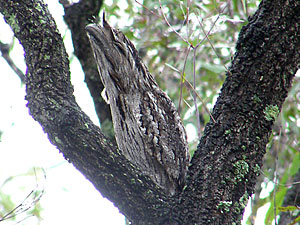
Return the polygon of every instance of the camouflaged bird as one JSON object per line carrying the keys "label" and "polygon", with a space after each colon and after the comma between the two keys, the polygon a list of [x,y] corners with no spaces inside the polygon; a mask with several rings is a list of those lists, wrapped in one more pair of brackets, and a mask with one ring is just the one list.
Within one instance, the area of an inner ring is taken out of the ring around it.
{"label": "camouflaged bird", "polygon": [[132,42],[120,31],[113,28],[103,19],[103,25],[90,24],[86,28],[101,78],[105,87],[111,110],[115,133],[116,140],[119,148],[128,160],[141,170],[146,175],[147,175],[168,194],[172,195],[183,187],[189,162],[189,153],[185,130],[174,104],[170,99],[158,86],[139,56]]}

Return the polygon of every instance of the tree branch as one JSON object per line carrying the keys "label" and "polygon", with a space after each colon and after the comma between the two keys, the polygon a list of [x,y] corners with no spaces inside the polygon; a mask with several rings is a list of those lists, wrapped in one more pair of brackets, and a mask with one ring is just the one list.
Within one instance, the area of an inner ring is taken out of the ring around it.
{"label": "tree branch", "polygon": [[185,213],[186,218],[181,221],[185,221],[189,218],[192,223],[205,224],[210,220],[210,224],[230,224],[234,221],[240,221],[249,196],[253,193],[256,179],[262,165],[262,161],[274,121],[280,111],[300,62],[300,22],[299,18],[300,12],[300,1],[263,0],[255,14],[249,19],[249,23],[242,28],[236,48],[236,53],[233,61],[212,114],[217,123],[210,122],[206,125],[205,130],[191,163],[186,191],[182,196],[183,201],[182,209],[189,207],[195,203],[199,203],[197,209],[201,211],[197,215]]}
{"label": "tree branch", "polygon": [[136,221],[152,221],[155,214],[155,221],[164,220],[168,212],[166,208],[167,200],[161,189],[154,184],[149,177],[143,176],[141,172],[130,164],[119,151],[102,133],[98,127],[94,125],[88,117],[77,104],[73,95],[73,88],[70,82],[69,62],[62,39],[58,31],[54,21],[45,5],[40,1],[25,0],[20,2],[0,0],[0,10],[6,21],[12,28],[16,36],[24,47],[27,70],[26,90],[29,110],[32,117],[39,122],[53,144],[57,146],[67,160],[73,164],[103,195],[109,199],[129,218]]}
{"label": "tree branch", "polygon": [[11,68],[18,76],[23,84],[24,82],[25,84],[25,76],[23,72],[16,66],[14,62],[11,58],[9,54],[10,44],[3,44],[1,41],[0,44],[0,51],[2,56],[6,61],[7,63]]}
{"label": "tree branch", "polygon": [[52,143],[56,145],[67,160],[86,176],[103,195],[108,198],[132,221],[138,224],[224,224],[239,223],[248,198],[252,194],[258,173],[262,164],[262,160],[273,124],[281,108],[300,62],[300,2],[295,0],[263,0],[254,16],[249,19],[249,24],[242,29],[237,46],[236,54],[212,114],[217,123],[210,121],[206,126],[204,134],[191,162],[186,186],[181,194],[170,199],[146,176],[141,175],[141,172],[128,162],[118,150],[102,133],[79,108],[75,101],[70,81],[68,60],[63,43],[53,20],[45,6],[40,1],[26,0],[20,2],[0,0],[0,10],[25,49],[25,56],[27,67],[27,99],[30,113],[42,126]]}
{"label": "tree branch", "polygon": [[88,87],[94,102],[96,112],[100,121],[102,131],[106,134],[109,138],[114,139],[114,134],[111,115],[110,108],[101,96],[101,92],[104,87],[102,83],[96,66],[88,39],[85,31],[85,27],[93,20],[98,17],[102,1],[96,0],[82,0],[77,3],[72,4],[68,4],[60,0],[60,2],[63,6],[65,11],[64,19],[66,23],[71,31],[75,55],[76,55],[80,62],[83,70],[85,74],[85,81]]}

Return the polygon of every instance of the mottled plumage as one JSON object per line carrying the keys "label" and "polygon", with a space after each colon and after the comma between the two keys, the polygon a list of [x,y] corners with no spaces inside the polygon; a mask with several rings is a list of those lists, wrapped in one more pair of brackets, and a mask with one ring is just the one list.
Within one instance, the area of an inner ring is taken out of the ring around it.
{"label": "mottled plumage", "polygon": [[111,110],[114,127],[118,146],[122,153],[146,175],[150,176],[153,181],[165,190],[166,193],[173,194],[183,186],[189,161],[189,154],[185,131],[175,106],[168,96],[160,89],[152,76],[138,55],[138,53],[131,41],[128,40],[123,33],[118,30],[111,28],[107,22],[103,19],[103,26],[93,24],[86,27],[87,32],[92,46],[95,58],[101,78],[106,90]]}

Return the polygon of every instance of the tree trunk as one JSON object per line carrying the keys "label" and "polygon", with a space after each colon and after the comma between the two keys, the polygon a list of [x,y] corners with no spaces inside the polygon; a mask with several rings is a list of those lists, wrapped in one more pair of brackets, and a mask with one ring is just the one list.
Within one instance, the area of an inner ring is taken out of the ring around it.
{"label": "tree trunk", "polygon": [[300,62],[300,2],[295,0],[263,0],[255,14],[250,18],[248,23],[241,31],[236,48],[236,52],[219,97],[214,107],[212,115],[216,122],[211,121],[206,125],[204,133],[189,166],[186,184],[183,190],[174,196],[167,196],[162,189],[129,162],[112,142],[90,120],[77,104],[73,95],[73,88],[70,81],[69,63],[62,39],[51,16],[46,7],[40,0],[9,1],[0,0],[0,9],[6,21],[12,28],[16,36],[24,47],[27,70],[26,86],[28,105],[32,117],[40,123],[50,140],[63,154],[65,158],[90,180],[101,194],[111,200],[133,224],[240,224],[245,205],[254,188],[274,121],[280,111]]}

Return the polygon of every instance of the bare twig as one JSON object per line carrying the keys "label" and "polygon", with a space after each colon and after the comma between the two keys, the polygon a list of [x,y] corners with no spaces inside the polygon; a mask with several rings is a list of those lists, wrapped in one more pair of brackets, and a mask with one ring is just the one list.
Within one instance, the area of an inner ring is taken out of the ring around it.
{"label": "bare twig", "polygon": [[300,184],[300,181],[298,181],[290,183],[283,184],[273,179],[273,180],[268,177],[268,175],[267,175],[262,171],[264,170],[260,170],[260,173],[264,175],[264,176],[268,181],[272,181],[275,185],[287,187],[291,187],[289,186]]}
{"label": "bare twig", "polygon": [[203,40],[196,45],[196,48],[205,40],[207,39],[214,52],[216,55],[220,60],[227,72],[230,74],[230,72],[227,67],[222,61],[220,56],[218,54],[214,46],[210,40],[208,36],[212,30],[216,23],[219,18],[219,14],[218,16],[210,30],[206,33],[202,24],[198,17],[196,17],[203,32],[205,36],[205,38],[203,38]]}
{"label": "bare twig", "polygon": [[204,108],[209,115],[213,122],[216,123],[216,122],[212,115],[206,106],[203,99],[202,99],[196,91],[196,89],[195,91],[191,83],[187,80],[185,80],[190,87],[195,93],[202,103],[204,107]]}
{"label": "bare twig", "polygon": [[160,16],[153,11],[148,8],[144,5],[136,0],[135,1],[135,2],[142,6],[144,8],[152,14],[157,16],[157,17],[161,18],[161,16]]}
{"label": "bare twig", "polygon": [[22,83],[25,83],[25,78],[26,80],[24,73],[17,67],[12,59],[9,54],[9,50],[10,50],[12,44],[3,44],[1,41],[0,43],[0,49],[2,57],[4,58],[13,71],[17,74],[20,79]]}
{"label": "bare twig", "polygon": [[181,81],[180,88],[180,94],[178,108],[178,112],[180,116],[181,110],[181,106],[182,96],[183,86],[185,78],[184,77],[185,69],[187,61],[187,59],[191,49],[191,46],[189,46],[187,52],[185,56],[183,69],[181,73],[180,71],[181,76],[180,83]]}
{"label": "bare twig", "polygon": [[197,124],[198,136],[199,140],[201,136],[201,127],[199,115],[199,110],[197,105],[196,88],[196,49],[192,49],[194,50],[193,53],[193,89],[195,90],[193,94],[194,103],[195,107],[195,111],[197,119]]}
{"label": "bare twig", "polygon": [[[196,112],[198,127],[198,134],[200,138],[200,126],[199,111],[197,107],[196,97],[197,98],[198,97],[203,104],[205,109],[209,114],[214,123],[216,123],[215,119],[214,119],[209,111],[205,105],[204,102],[200,96],[196,93],[195,86],[196,75],[195,66],[195,58],[196,54],[195,52],[198,47],[207,39],[210,41],[208,38],[208,36],[211,32],[214,27],[220,16],[220,13],[222,13],[226,7],[226,5],[221,11],[220,9],[219,14],[217,18],[214,22],[212,26],[207,34],[205,32],[205,37],[195,46],[191,43],[175,30],[166,17],[166,16],[163,11],[162,6],[161,0],[159,0],[159,4],[161,13],[166,23],[178,37],[186,43],[189,45],[188,50],[186,56],[185,54],[184,67],[181,73],[180,71],[176,69],[176,71],[180,73],[181,77],[181,82],[180,93],[178,111],[180,115],[181,110],[182,92],[184,81],[187,81],[187,82],[193,91],[194,101],[195,106],[196,108]],[[188,55],[189,55],[191,49],[195,50],[194,51],[193,64],[194,67],[193,72],[193,79],[194,81],[192,86],[187,80],[184,79],[184,73]],[[188,0],[187,10],[187,14],[186,12],[185,18],[187,26],[187,32],[188,32],[189,18],[189,6],[191,2],[189,1]],[[147,10],[153,14],[161,18],[160,16],[159,16],[154,12],[146,7],[142,4],[137,1],[135,1]],[[186,35],[189,36],[189,33]]]}
{"label": "bare twig", "polygon": [[[199,95],[193,87],[193,86],[188,80],[184,79],[184,85],[186,81],[186,83],[192,90],[197,96],[203,105],[203,106],[205,110],[209,115],[213,122],[216,123],[216,121],[215,120],[206,106],[204,101]],[[181,72],[177,69],[173,67],[169,67],[172,69],[181,75]]]}
{"label": "bare twig", "polygon": [[[16,217],[18,215],[27,211],[39,202],[44,193],[44,186],[40,191],[39,184],[37,183],[35,188],[30,191],[30,192],[19,205],[6,214],[1,218],[0,217],[0,222]],[[43,171],[44,175],[44,179],[46,179],[46,174],[44,170]],[[35,172],[36,181],[37,179],[37,177]],[[27,217],[26,218],[22,220],[22,221],[26,219]]]}
{"label": "bare twig", "polygon": [[188,0],[187,3],[187,10],[186,8],[187,11],[185,21],[186,19],[186,24],[187,30],[186,28],[187,33],[187,37],[189,40],[189,12],[191,0]]}
{"label": "bare twig", "polygon": [[162,14],[167,25],[172,29],[175,34],[176,32],[176,36],[177,34],[182,40],[188,44],[188,45],[193,47],[193,45],[181,35],[174,29],[172,25],[171,26],[167,19],[163,11],[161,1],[159,0],[160,8]]}
{"label": "bare twig", "polygon": [[[278,177],[278,149],[275,148],[274,151],[275,155],[274,166],[274,183],[277,183]],[[279,186],[275,184],[274,189],[273,195],[274,207],[273,206],[274,211],[274,215],[275,225],[279,224],[277,222],[276,216],[277,214],[277,209],[276,194],[278,187]],[[282,136],[281,130],[280,128],[279,138],[283,137]],[[279,145],[281,145],[281,143],[279,140]],[[282,146],[279,146],[279,150],[280,148]]]}

